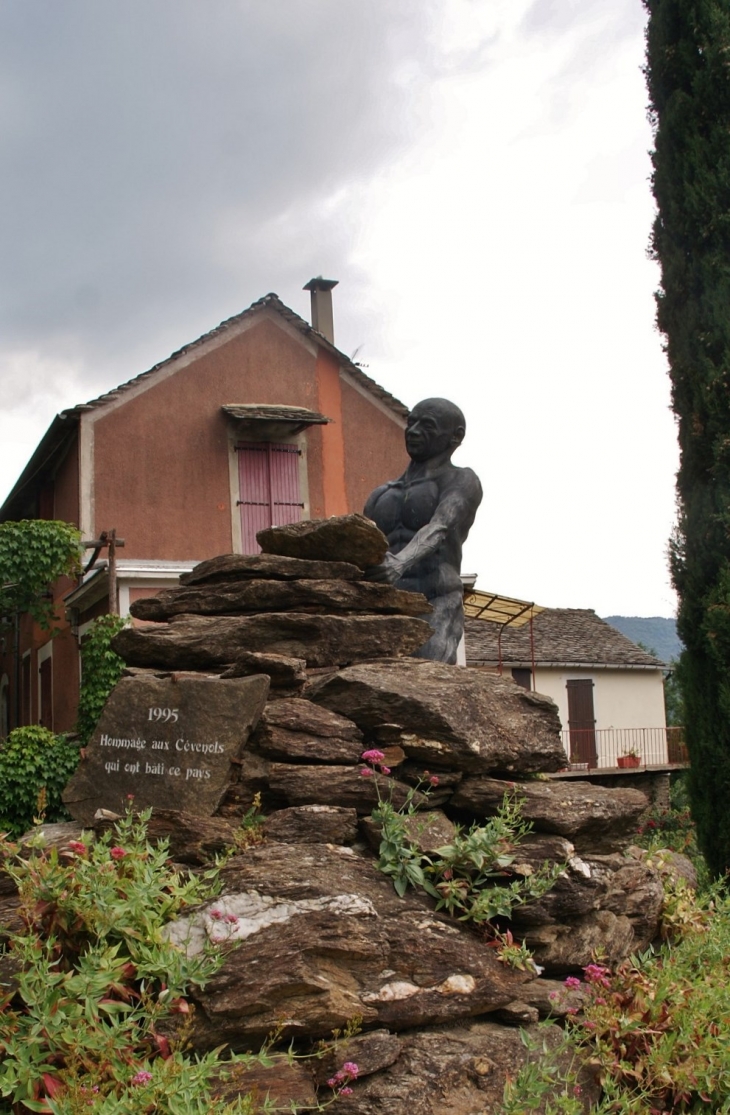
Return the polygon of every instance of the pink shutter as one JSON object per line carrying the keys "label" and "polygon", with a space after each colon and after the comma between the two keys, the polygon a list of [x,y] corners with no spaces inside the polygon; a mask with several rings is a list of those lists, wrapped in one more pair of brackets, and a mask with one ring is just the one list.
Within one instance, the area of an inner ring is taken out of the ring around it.
{"label": "pink shutter", "polygon": [[270,444],[269,452],[272,504],[272,525],[280,525],[300,521],[302,507],[300,499],[299,478],[299,451],[295,446]]}
{"label": "pink shutter", "polygon": [[239,482],[242,538],[242,549],[244,553],[256,553],[261,551],[256,539],[256,532],[272,525],[279,525],[300,520],[302,507],[299,488],[299,452],[295,446],[269,443],[246,443],[237,447],[238,451]]}
{"label": "pink shutter", "polygon": [[271,524],[268,458],[267,444],[247,444],[238,447],[239,482],[242,540],[242,553],[259,553],[260,548],[256,540],[256,533]]}

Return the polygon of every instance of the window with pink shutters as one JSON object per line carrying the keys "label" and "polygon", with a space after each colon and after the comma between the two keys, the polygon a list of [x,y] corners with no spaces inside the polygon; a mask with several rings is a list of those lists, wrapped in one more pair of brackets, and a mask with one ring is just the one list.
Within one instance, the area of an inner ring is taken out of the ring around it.
{"label": "window with pink shutters", "polygon": [[256,533],[266,527],[300,521],[302,506],[299,482],[299,460],[300,452],[295,445],[268,443],[245,443],[237,446],[238,460],[242,542],[243,553],[256,553],[261,550],[256,540]]}

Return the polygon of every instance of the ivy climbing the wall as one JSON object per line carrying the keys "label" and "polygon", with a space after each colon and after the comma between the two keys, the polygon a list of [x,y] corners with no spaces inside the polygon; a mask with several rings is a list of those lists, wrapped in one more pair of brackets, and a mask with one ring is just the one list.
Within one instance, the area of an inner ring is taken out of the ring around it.
{"label": "ivy climbing the wall", "polygon": [[81,569],[81,534],[73,525],[61,521],[40,519],[0,522],[0,624],[3,617],[10,618],[16,613],[29,613],[42,628],[49,629],[54,617],[54,603],[47,591],[60,576],[75,576]]}
{"label": "ivy climbing the wall", "polygon": [[121,676],[125,663],[111,648],[111,640],[125,625],[127,621],[118,615],[107,614],[93,620],[81,643],[81,679],[77,731],[84,745],[88,742],[97,724],[107,698]]}

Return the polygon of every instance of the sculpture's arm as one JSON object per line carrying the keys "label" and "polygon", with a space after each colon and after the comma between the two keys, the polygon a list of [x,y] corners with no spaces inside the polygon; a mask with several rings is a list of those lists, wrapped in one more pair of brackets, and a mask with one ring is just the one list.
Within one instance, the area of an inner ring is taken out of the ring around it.
{"label": "sculpture's arm", "polygon": [[394,583],[405,575],[412,566],[436,551],[449,534],[457,531],[462,538],[472,525],[477,509],[482,498],[482,489],[476,474],[470,469],[464,469],[440,501],[430,521],[418,531],[398,554],[388,553],[381,565],[371,568],[367,574],[367,579]]}

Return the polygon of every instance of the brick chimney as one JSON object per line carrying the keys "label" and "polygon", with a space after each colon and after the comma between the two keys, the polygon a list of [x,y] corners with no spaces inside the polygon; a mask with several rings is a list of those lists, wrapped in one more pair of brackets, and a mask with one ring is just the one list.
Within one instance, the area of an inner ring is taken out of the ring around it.
{"label": "brick chimney", "polygon": [[332,289],[338,284],[338,280],[331,280],[318,276],[308,282],[303,289],[310,291],[311,303],[311,319],[312,327],[319,332],[334,345],[333,309],[332,304]]}

